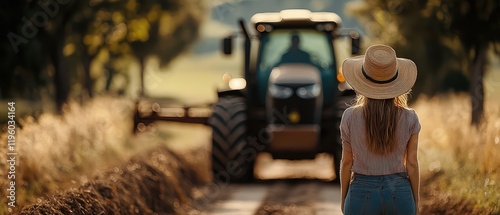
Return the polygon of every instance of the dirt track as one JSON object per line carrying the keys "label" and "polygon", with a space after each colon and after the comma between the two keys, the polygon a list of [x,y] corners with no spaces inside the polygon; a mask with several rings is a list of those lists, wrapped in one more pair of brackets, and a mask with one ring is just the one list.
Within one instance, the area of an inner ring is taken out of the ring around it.
{"label": "dirt track", "polygon": [[296,161],[272,160],[267,156],[259,156],[255,171],[258,177],[266,180],[260,180],[253,184],[241,184],[229,185],[223,198],[218,199],[208,213],[210,215],[230,215],[234,214],[243,215],[247,214],[250,215],[290,214],[305,215],[330,215],[341,214],[340,207],[340,187],[327,181],[335,175],[332,170],[331,159],[325,156],[320,156],[312,161]]}
{"label": "dirt track", "polygon": [[228,215],[232,214],[247,215],[289,214],[312,215],[340,214],[339,187],[323,182],[298,180],[300,181],[288,180],[285,180],[247,185],[231,185],[228,189],[229,194],[228,198],[219,200],[208,214],[211,215]]}

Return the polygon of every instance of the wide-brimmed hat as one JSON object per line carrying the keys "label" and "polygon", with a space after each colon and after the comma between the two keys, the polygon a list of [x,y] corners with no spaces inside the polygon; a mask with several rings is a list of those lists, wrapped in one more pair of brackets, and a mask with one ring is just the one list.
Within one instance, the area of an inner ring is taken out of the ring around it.
{"label": "wide-brimmed hat", "polygon": [[386,99],[393,98],[406,93],[410,91],[416,80],[417,74],[417,68],[414,62],[408,59],[402,58],[397,58],[394,49],[386,45],[374,45],[369,47],[364,55],[346,59],[342,65],[342,69],[343,75],[347,81],[357,93],[372,99]]}

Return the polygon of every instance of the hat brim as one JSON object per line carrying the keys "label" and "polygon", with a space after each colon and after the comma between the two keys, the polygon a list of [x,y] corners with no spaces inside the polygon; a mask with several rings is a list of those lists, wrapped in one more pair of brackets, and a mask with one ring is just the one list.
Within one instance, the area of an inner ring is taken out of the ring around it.
{"label": "hat brim", "polygon": [[402,58],[397,58],[398,66],[398,75],[396,79],[390,83],[378,84],[366,79],[362,73],[362,70],[364,55],[363,55],[352,58],[345,59],[342,65],[342,72],[348,84],[358,93],[369,98],[376,99],[385,99],[394,98],[409,92],[415,83],[417,76],[417,68],[414,62],[408,59]]}

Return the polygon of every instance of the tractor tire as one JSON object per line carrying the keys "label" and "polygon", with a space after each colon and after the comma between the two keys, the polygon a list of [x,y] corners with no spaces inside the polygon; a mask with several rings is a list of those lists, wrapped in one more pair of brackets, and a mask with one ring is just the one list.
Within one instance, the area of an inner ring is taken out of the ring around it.
{"label": "tractor tire", "polygon": [[334,128],[335,138],[333,154],[333,159],[336,176],[336,177],[333,182],[336,183],[340,183],[340,165],[342,158],[342,144],[340,126],[341,119],[344,112],[352,103],[355,98],[355,95],[349,95],[347,96],[342,96],[337,99],[335,106],[335,113]]}
{"label": "tractor tire", "polygon": [[248,145],[247,117],[245,99],[241,97],[221,97],[213,108],[213,113],[208,122],[212,129],[212,170],[214,183],[223,183],[246,182],[253,180],[254,176],[254,171],[255,151]]}

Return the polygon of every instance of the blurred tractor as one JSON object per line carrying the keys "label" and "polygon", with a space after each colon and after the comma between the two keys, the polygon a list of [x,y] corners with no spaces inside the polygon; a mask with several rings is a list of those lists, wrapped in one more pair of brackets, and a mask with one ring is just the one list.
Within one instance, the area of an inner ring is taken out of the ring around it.
{"label": "blurred tractor", "polygon": [[[333,156],[335,170],[338,176],[342,150],[339,127],[342,114],[350,101],[354,99],[355,94],[345,82],[342,75],[338,70],[340,66],[336,59],[336,48],[333,41],[337,38],[347,36],[351,38],[351,54],[358,54],[360,41],[357,32],[349,32],[344,35],[339,34],[341,18],[336,13],[312,12],[305,10],[285,10],[275,13],[257,13],[250,19],[257,35],[250,35],[243,20],[239,21],[243,38],[244,54],[244,75],[247,86],[243,89],[218,92],[218,100],[208,121],[213,130],[212,169],[215,180],[246,181],[253,179],[254,160],[259,152],[269,152],[274,159],[313,159],[320,153],[327,153]],[[234,34],[223,39],[223,50],[226,55],[232,54],[232,42]]]}
{"label": "blurred tractor", "polygon": [[[202,116],[189,116],[190,108],[183,108],[184,112],[179,114],[162,113],[162,108],[155,102],[146,114],[138,109],[135,118],[135,128],[142,127],[156,120],[163,120],[206,124],[212,127],[212,169],[214,180],[229,182],[244,182],[253,180],[255,159],[260,152],[267,152],[275,159],[288,159],[292,160],[313,159],[320,153],[327,153],[333,155],[334,167],[338,177],[342,148],[339,127],[342,114],[347,107],[347,103],[354,99],[355,95],[343,78],[336,57],[341,48],[334,45],[335,40],[342,37],[348,37],[352,40],[350,54],[358,54],[360,42],[359,34],[354,31],[340,32],[341,17],[334,13],[293,9],[274,13],[257,13],[251,19],[252,25],[255,29],[256,35],[250,34],[243,20],[238,21],[243,39],[244,67],[244,80],[239,78],[238,88],[218,92],[218,100],[212,107],[212,115]],[[223,52],[227,55],[232,54],[233,38],[239,35],[231,35],[223,39]]]}

